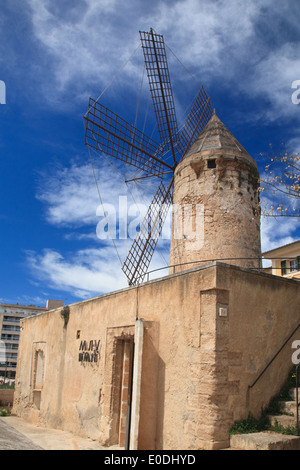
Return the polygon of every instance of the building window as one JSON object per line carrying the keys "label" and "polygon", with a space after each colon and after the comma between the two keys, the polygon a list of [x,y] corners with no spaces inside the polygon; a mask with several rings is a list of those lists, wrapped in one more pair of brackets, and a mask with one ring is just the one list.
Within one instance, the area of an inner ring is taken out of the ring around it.
{"label": "building window", "polygon": [[34,367],[33,388],[33,392],[32,399],[33,403],[36,408],[36,409],[40,410],[41,402],[41,391],[43,386],[44,364],[44,354],[42,350],[37,350],[35,351],[34,360]]}
{"label": "building window", "polygon": [[20,321],[22,318],[22,317],[6,316],[4,314],[3,321],[5,322],[9,322],[20,323]]}
{"label": "building window", "polygon": [[297,262],[297,258],[296,260],[291,260],[290,263],[290,272],[293,272],[298,270]]}
{"label": "building window", "polygon": [[286,275],[287,271],[286,262],[286,260],[282,261],[281,262],[281,274],[282,276]]}
{"label": "building window", "polygon": [[31,379],[31,401],[36,409],[40,410],[42,394],[43,385],[44,381],[45,368],[46,342],[37,342],[33,344],[32,360]]}
{"label": "building window", "polygon": [[208,160],[207,161],[207,168],[210,169],[215,169],[216,167],[216,159],[210,159]]}
{"label": "building window", "polygon": [[2,340],[19,341],[19,337],[18,335],[8,334],[2,334],[1,337]]}
{"label": "building window", "polygon": [[44,358],[43,351],[39,350],[37,352],[36,350],[35,361],[35,368],[34,385],[34,389],[41,389],[43,384],[43,368]]}

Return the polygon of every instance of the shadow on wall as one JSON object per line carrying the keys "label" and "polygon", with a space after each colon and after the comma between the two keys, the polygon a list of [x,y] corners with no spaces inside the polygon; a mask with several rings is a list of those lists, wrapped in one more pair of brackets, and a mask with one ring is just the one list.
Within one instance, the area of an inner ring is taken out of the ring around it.
{"label": "shadow on wall", "polygon": [[139,434],[138,450],[154,450],[163,449],[163,435],[164,413],[165,381],[165,363],[158,354],[159,336],[159,324],[156,322],[145,322],[142,375]]}

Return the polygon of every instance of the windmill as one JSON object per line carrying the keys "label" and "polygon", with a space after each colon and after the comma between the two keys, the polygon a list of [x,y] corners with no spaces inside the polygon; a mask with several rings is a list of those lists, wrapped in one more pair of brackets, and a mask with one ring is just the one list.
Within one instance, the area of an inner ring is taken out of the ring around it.
{"label": "windmill", "polygon": [[[84,117],[85,125],[85,144],[98,151],[141,170],[143,174],[143,178],[154,177],[161,179],[162,175],[171,174],[171,178],[167,187],[161,181],[146,214],[122,267],[130,285],[134,285],[142,280],[147,272],[172,200],[172,192],[175,168],[182,159],[211,117],[213,112],[210,100],[202,86],[192,105],[182,130],[179,133],[165,47],[163,36],[150,29],[150,32],[139,32],[155,114],[160,140],[159,144],[145,134],[97,101],[90,98],[88,111]],[[171,153],[172,163],[166,160]]]}

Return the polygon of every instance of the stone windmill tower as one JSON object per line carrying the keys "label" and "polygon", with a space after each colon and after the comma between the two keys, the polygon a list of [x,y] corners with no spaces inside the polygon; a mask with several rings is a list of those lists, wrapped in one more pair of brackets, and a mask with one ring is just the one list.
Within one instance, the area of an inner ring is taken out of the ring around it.
{"label": "stone windmill tower", "polygon": [[[185,156],[176,168],[174,178],[173,203],[175,209],[173,213],[173,226],[170,255],[170,265],[180,265],[175,267],[173,271],[180,271],[198,265],[197,261],[219,259],[227,263],[249,268],[258,268],[261,255],[259,198],[258,192],[259,176],[256,163],[214,112],[210,120]],[[189,265],[185,263],[194,263]]]}

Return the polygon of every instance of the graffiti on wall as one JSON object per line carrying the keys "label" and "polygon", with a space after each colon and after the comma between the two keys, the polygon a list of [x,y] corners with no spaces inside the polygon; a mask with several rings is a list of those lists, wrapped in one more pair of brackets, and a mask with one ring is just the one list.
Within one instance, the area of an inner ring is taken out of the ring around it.
{"label": "graffiti on wall", "polygon": [[100,357],[100,340],[89,340],[91,341],[82,340],[80,343],[79,350],[79,354],[78,358],[79,362],[86,363],[97,363]]}

